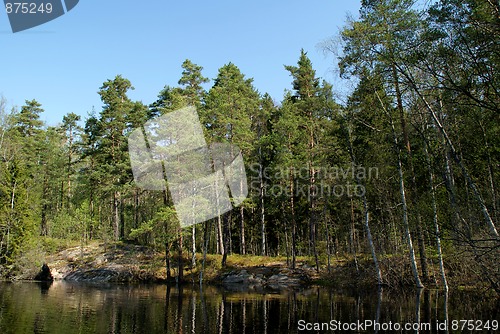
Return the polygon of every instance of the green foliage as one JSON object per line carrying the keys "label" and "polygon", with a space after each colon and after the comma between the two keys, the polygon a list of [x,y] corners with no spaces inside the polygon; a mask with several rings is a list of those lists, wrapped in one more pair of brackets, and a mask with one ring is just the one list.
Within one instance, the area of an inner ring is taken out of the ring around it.
{"label": "green foliage", "polygon": [[84,236],[86,226],[89,225],[88,216],[84,214],[80,208],[70,215],[68,212],[63,211],[58,214],[51,220],[49,236],[56,239],[64,239],[78,241],[82,240]]}
{"label": "green foliage", "polygon": [[43,113],[45,111],[41,108],[41,104],[34,99],[30,101],[26,99],[26,103],[21,109],[19,113],[15,115],[15,126],[23,137],[32,137],[41,130],[43,123],[40,119],[40,113]]}
{"label": "green foliage", "polygon": [[151,244],[160,247],[158,248],[164,247],[165,243],[175,241],[177,237],[177,234],[180,228],[176,213],[173,207],[166,206],[159,209],[152,219],[149,220],[142,223],[139,227],[132,229],[129,237],[133,239],[138,239],[148,240]]}
{"label": "green foliage", "polygon": [[253,79],[248,79],[244,76],[236,65],[229,63],[219,69],[219,72],[213,86],[209,91],[206,97],[205,102],[204,118],[206,126],[209,130],[210,139],[216,142],[228,142],[238,146],[246,157],[251,151],[253,142],[255,139],[255,135],[251,130],[252,124],[251,120],[252,116],[256,114],[259,107],[259,95],[256,89],[252,86]]}

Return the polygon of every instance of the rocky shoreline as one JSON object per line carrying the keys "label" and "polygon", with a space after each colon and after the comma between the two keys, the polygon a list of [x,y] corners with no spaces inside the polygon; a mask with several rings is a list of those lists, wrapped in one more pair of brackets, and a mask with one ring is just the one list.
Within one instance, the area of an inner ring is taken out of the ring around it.
{"label": "rocky shoreline", "polygon": [[[46,264],[50,269],[51,277],[55,280],[62,280],[75,282],[96,283],[163,283],[167,282],[165,269],[163,263],[162,255],[150,249],[141,246],[124,244],[123,245],[106,247],[101,244],[94,244],[66,249],[47,258]],[[265,265],[245,266],[231,266],[215,270],[210,267],[211,274],[204,274],[204,283],[222,286],[229,290],[235,291],[252,290],[256,291],[294,289],[299,289],[310,285],[317,276],[316,270],[300,262],[295,270],[288,268],[285,263],[275,261]],[[190,271],[186,268],[184,278],[185,282],[198,282],[199,272]],[[176,282],[174,277],[171,281]]]}
{"label": "rocky shoreline", "polygon": [[[183,282],[177,282],[177,258],[171,258],[171,277],[167,279],[164,253],[143,246],[124,243],[105,243],[93,242],[88,244],[64,249],[45,257],[44,261],[50,269],[50,274],[54,280],[61,280],[101,284],[108,283],[199,283],[202,254],[197,254],[197,265],[192,268],[189,254],[185,252]],[[372,261],[368,258],[355,262],[343,259],[336,260],[328,271],[325,267],[318,273],[312,266],[308,265],[307,258],[298,259],[296,269],[287,267],[286,258],[280,257],[267,257],[232,255],[228,256],[226,267],[220,268],[221,255],[208,254],[203,273],[203,283],[220,286],[232,291],[274,291],[305,288],[311,285],[325,285],[348,288],[373,287],[377,284]],[[379,262],[384,274],[384,285],[393,288],[413,287],[411,271],[404,257],[381,258]],[[41,262],[29,270],[29,274],[11,279],[34,279],[41,270]],[[434,282],[428,282],[427,287],[440,287],[438,278],[434,277]],[[450,287],[454,286],[453,272],[449,271]],[[461,278],[459,282],[467,282]]]}
{"label": "rocky shoreline", "polygon": [[312,279],[313,273],[311,272],[312,268],[290,269],[285,267],[277,266],[267,267],[263,266],[233,270],[222,274],[217,277],[216,283],[225,287],[231,290],[275,290],[296,289],[308,286],[312,283]]}
{"label": "rocky shoreline", "polygon": [[[291,270],[286,268],[257,266],[240,269],[235,269],[220,274],[213,279],[206,281],[207,283],[221,286],[232,291],[243,291],[252,290],[256,291],[298,289],[306,287],[312,283],[311,277],[307,271],[302,269]],[[78,269],[61,276],[60,272],[55,273],[56,279],[74,282],[103,283],[119,283],[160,282],[164,283],[166,280],[162,278],[146,278],[122,266],[107,266],[97,269]]]}

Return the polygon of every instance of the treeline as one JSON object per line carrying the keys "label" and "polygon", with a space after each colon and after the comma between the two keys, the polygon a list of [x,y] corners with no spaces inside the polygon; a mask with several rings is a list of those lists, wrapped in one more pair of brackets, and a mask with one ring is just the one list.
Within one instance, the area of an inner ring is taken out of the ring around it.
{"label": "treeline", "polygon": [[[362,1],[359,20],[349,20],[341,32],[342,46],[333,42],[324,44],[325,51],[341,52],[339,63],[341,76],[352,78],[357,85],[344,104],[337,103],[331,85],[317,77],[307,53],[302,50],[297,65],[284,67],[291,77],[291,85],[280,103],[259,92],[232,62],[221,67],[209,90],[201,66],[185,60],[177,87],[166,86],[149,106],[128,97],[133,84],[121,76],[105,81],[98,91],[104,105],[99,113],[93,112],[84,120],[70,112],[58,127],[47,127],[38,119],[43,107],[34,99],[9,113],[2,102],[0,130],[0,262],[6,272],[28,249],[33,248],[39,235],[55,238],[117,240],[137,242],[165,249],[168,259],[173,246],[180,255],[187,252],[196,266],[196,251],[224,254],[286,255],[292,268],[296,265],[296,256],[311,256],[317,267],[330,269],[331,257],[348,256],[354,259],[371,253],[379,285],[384,283],[388,274],[378,260],[404,254],[416,286],[436,281],[446,286],[447,261],[465,264],[458,270],[478,278],[500,292],[498,257],[500,241],[496,224],[500,215],[498,184],[500,171],[500,93],[499,89],[500,33],[499,3],[481,0],[445,0],[421,9],[409,0]],[[208,142],[228,142],[242,149],[250,193],[241,206],[206,223],[180,230],[169,192],[140,189],[134,184],[128,152],[128,134],[149,120],[190,105],[196,107]]]}

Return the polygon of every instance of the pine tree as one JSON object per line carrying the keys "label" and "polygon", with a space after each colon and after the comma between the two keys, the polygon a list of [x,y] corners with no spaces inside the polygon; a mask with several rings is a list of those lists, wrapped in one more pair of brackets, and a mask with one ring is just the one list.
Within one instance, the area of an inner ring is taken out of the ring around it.
{"label": "pine tree", "polygon": [[[255,134],[252,130],[252,118],[257,112],[259,108],[259,94],[252,84],[253,79],[246,79],[237,66],[231,63],[228,63],[220,68],[216,79],[213,86],[209,91],[205,100],[206,103],[203,120],[208,130],[209,138],[209,142],[226,142],[237,146],[240,148],[246,164],[248,165],[247,157],[251,155],[255,138]],[[245,254],[246,250],[245,229],[245,206],[249,204],[247,199],[240,206],[239,211],[240,253]],[[224,249],[223,264],[230,249],[229,241],[231,242],[230,236],[226,235],[227,242],[224,245]],[[224,217],[224,221],[230,224],[228,213]],[[230,233],[230,227],[226,226],[227,233]]]}
{"label": "pine tree", "polygon": [[[182,65],[183,71],[178,83],[182,87],[175,87],[165,86],[163,90],[159,93],[158,98],[150,107],[149,118],[161,116],[173,111],[186,107],[190,105],[195,107],[199,115],[203,116],[204,100],[206,93],[202,85],[210,80],[201,75],[202,67],[193,63],[187,58]],[[177,242],[178,244],[178,259],[179,275],[178,280],[182,280],[182,272],[183,264],[182,260],[183,238],[182,230],[179,228],[177,232],[178,236]],[[192,257],[191,266],[196,267],[196,231],[197,227],[194,224],[191,228],[191,253]],[[160,210],[167,210],[175,211],[168,194],[168,190],[163,191],[163,202],[167,209],[164,208]],[[168,266],[170,266],[169,261],[171,242],[166,240],[165,249]]]}
{"label": "pine tree", "polygon": [[43,121],[40,120],[40,114],[44,112],[43,108],[41,108],[41,104],[34,99],[32,100],[26,100],[24,106],[22,106],[21,110],[15,117],[16,127],[24,137],[31,137],[40,131],[43,125]]}
{"label": "pine tree", "polygon": [[209,82],[209,79],[203,76],[202,73],[203,67],[193,63],[187,58],[182,65],[183,70],[182,73],[182,77],[179,79],[178,84],[181,85],[181,93],[185,98],[187,104],[195,106],[199,111],[202,107],[203,100],[206,94],[206,92],[202,85]]}
{"label": "pine tree", "polygon": [[123,200],[122,196],[123,186],[131,181],[132,177],[130,167],[127,149],[127,141],[125,135],[128,129],[127,121],[133,108],[133,102],[127,97],[127,92],[133,88],[130,81],[118,75],[112,80],[106,81],[100,89],[99,94],[104,105],[99,118],[99,136],[98,159],[99,167],[105,175],[111,176],[106,184],[107,190],[111,192],[112,196],[111,201],[111,215],[113,223],[114,238],[117,240],[125,237],[125,224],[123,214]]}
{"label": "pine tree", "polygon": [[[265,171],[271,167],[271,162],[274,156],[273,151],[273,140],[271,119],[275,116],[277,109],[273,100],[270,95],[266,93],[262,96],[257,114],[252,117],[252,129],[256,136],[256,140],[252,160],[252,167],[256,162],[257,172],[254,167],[247,171],[247,175],[250,171],[258,174],[250,177],[258,177],[258,200],[255,200],[258,208],[258,221],[260,221],[261,255],[263,256],[267,255],[268,251],[266,232],[266,202],[266,189],[270,180],[266,175]],[[251,190],[254,190],[254,184],[251,184]]]}
{"label": "pine tree", "polygon": [[308,171],[308,180],[304,180],[307,185],[307,194],[309,222],[309,254],[314,256],[316,263],[316,268],[319,272],[319,262],[317,248],[317,241],[318,235],[317,231],[320,212],[319,198],[323,196],[318,192],[320,183],[318,169],[326,164],[325,154],[327,150],[326,135],[331,127],[334,111],[337,107],[333,99],[332,88],[327,82],[320,83],[320,79],[316,75],[311,62],[303,48],[296,66],[284,66],[289,72],[293,79],[292,83],[293,93],[286,98],[283,104],[284,111],[293,109],[296,115],[299,128],[303,128],[303,137],[299,139],[303,147],[299,150],[305,149],[303,164],[299,170],[305,167]]}
{"label": "pine tree", "polygon": [[75,144],[82,129],[78,124],[78,121],[80,121],[80,116],[73,113],[69,113],[63,117],[61,128],[64,131],[66,139],[66,146],[67,154],[65,170],[66,170],[66,190],[64,190],[65,185],[63,182],[61,185],[61,196],[66,198],[65,200],[61,199],[61,206],[65,206],[69,209],[71,201],[72,195],[72,190],[71,185],[74,174],[75,173],[74,168],[75,158],[77,154],[77,149]]}

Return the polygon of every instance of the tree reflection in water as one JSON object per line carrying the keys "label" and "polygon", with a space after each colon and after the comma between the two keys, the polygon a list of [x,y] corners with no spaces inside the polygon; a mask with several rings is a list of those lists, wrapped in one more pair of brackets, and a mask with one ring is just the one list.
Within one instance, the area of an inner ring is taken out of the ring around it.
{"label": "tree reflection in water", "polygon": [[457,319],[499,319],[494,299],[490,300],[479,293],[459,291],[446,292],[437,290],[399,291],[378,290],[368,291],[339,291],[323,287],[315,287],[297,291],[267,292],[235,292],[208,286],[120,285],[96,286],[55,282],[47,288],[34,283],[0,283],[0,333],[62,332],[113,333],[233,333],[241,334],[260,333],[298,333],[300,320],[310,323],[328,323],[332,320],[348,323],[369,320],[379,323],[398,322],[424,323]]}

